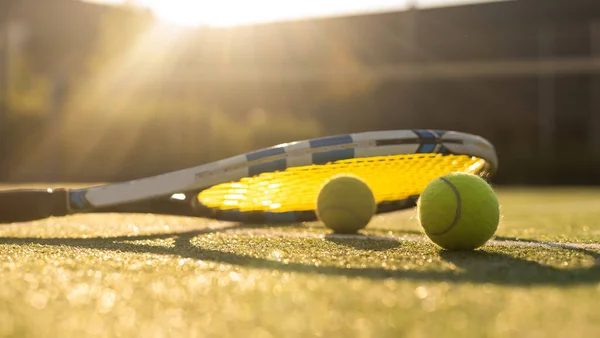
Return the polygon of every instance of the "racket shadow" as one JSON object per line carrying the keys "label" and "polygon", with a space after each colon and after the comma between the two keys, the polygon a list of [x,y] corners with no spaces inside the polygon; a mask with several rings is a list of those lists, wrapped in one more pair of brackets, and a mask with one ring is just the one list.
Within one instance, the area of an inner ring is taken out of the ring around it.
{"label": "racket shadow", "polygon": [[[157,254],[234,265],[249,268],[263,269],[319,275],[342,276],[381,280],[390,278],[419,281],[432,281],[462,283],[490,283],[504,285],[559,285],[596,284],[600,282],[600,264],[582,268],[562,269],[504,254],[482,250],[463,252],[439,251],[439,255],[442,260],[460,267],[461,271],[412,269],[406,270],[396,270],[378,267],[350,268],[335,266],[318,266],[293,262],[287,262],[200,247],[192,242],[195,237],[205,234],[223,232],[234,229],[247,228],[263,228],[267,226],[233,224],[232,226],[215,229],[199,229],[182,232],[129,236],[85,238],[20,238],[0,237],[0,244],[25,245],[41,245],[93,249],[120,252]],[[344,245],[352,246],[360,250],[374,250],[369,242],[377,242],[369,240],[349,241],[330,236],[327,240]],[[174,238],[174,244],[169,247],[132,243],[137,240],[167,239]],[[596,262],[600,262],[600,253],[585,249],[572,249],[594,258]],[[401,241],[389,245],[388,250],[394,250],[401,246]],[[378,248],[383,244],[377,243]]]}

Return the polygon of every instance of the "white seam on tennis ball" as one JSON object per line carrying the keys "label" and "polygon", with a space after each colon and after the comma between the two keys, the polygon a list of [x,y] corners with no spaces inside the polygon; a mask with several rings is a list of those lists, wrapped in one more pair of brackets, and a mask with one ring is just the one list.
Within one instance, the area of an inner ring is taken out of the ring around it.
{"label": "white seam on tennis ball", "polygon": [[461,214],[462,204],[461,198],[460,194],[458,190],[449,180],[444,177],[440,177],[439,179],[448,185],[452,190],[455,196],[457,201],[457,205],[455,215],[453,220],[451,224],[447,228],[440,232],[435,233],[430,231],[427,232],[431,235],[438,236],[440,236],[446,234],[454,228],[458,222]]}

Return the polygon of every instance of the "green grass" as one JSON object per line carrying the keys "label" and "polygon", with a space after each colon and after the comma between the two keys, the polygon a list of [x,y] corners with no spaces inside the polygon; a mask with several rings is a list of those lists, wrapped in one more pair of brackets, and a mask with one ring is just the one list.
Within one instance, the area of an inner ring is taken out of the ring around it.
{"label": "green grass", "polygon": [[[250,227],[190,218],[143,215],[81,215],[21,224],[0,226],[0,308],[0,336],[18,337],[296,337],[591,337],[600,332],[600,266],[600,189],[498,189],[503,217],[495,240],[475,252],[449,252],[441,250],[424,237],[413,210],[378,216],[360,236],[336,237],[317,223],[276,227]],[[587,247],[548,246],[544,243],[585,243]]]}

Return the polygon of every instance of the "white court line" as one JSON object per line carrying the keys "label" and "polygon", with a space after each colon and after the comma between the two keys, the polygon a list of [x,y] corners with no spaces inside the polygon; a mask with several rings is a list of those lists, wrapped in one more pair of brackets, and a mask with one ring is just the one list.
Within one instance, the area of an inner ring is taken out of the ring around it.
{"label": "white court line", "polygon": [[[309,238],[313,238],[322,239],[327,237],[330,238],[347,239],[364,240],[389,241],[406,241],[421,242],[428,241],[427,237],[410,235],[396,236],[353,235],[331,234],[325,234],[305,232],[291,232],[277,231],[266,229],[230,229],[222,232],[231,233],[246,235],[256,235],[282,237]],[[590,243],[562,243],[538,241],[535,242],[529,241],[490,240],[485,245],[498,246],[509,246],[532,247],[555,247],[567,249],[589,249],[600,250],[600,244]]]}

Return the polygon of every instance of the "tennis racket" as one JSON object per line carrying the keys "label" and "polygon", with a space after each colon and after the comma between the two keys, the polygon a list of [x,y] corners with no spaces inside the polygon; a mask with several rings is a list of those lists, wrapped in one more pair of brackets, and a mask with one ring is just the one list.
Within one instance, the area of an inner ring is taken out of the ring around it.
{"label": "tennis racket", "polygon": [[489,177],[497,171],[498,161],[494,146],[482,137],[462,132],[438,130],[391,130],[339,135],[282,144],[198,166],[154,176],[123,182],[77,189],[33,189],[9,190],[0,192],[0,223],[21,222],[82,213],[150,213],[195,216],[242,222],[263,222],[272,223],[310,221],[316,219],[316,198],[323,183],[333,175],[345,173],[357,175],[366,181],[372,189],[378,204],[377,213],[389,212],[413,207],[422,190],[432,179],[451,172],[461,171]]}

